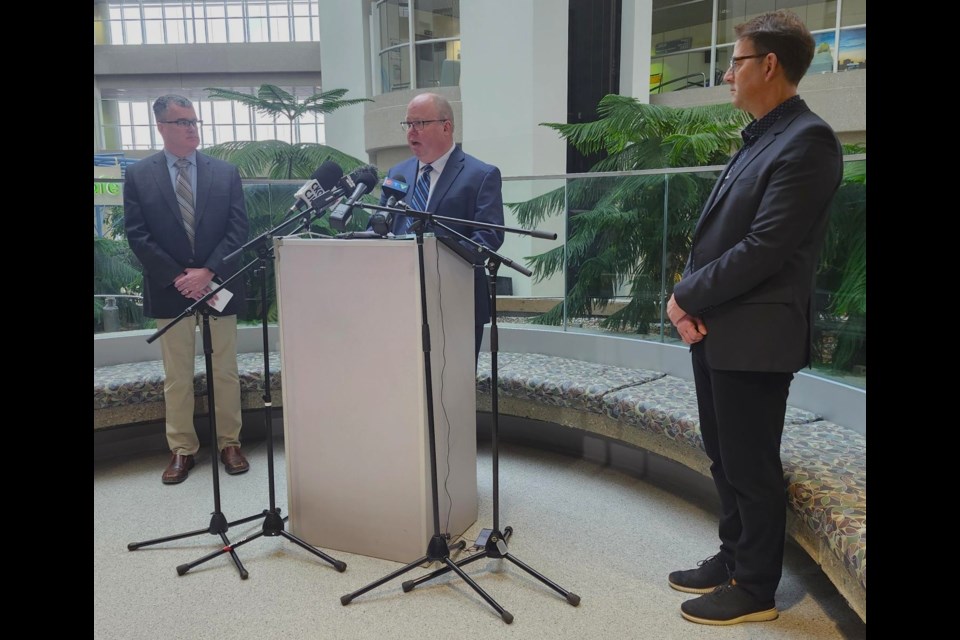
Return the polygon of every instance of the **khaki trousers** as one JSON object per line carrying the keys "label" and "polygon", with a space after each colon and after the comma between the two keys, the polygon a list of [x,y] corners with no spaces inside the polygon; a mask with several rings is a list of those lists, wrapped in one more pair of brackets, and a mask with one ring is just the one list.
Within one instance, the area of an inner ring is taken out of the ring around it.
{"label": "khaki trousers", "polygon": [[[199,444],[194,425],[194,387],[195,365],[205,372],[204,357],[196,358],[195,353],[198,330],[202,331],[202,317],[198,312],[194,318],[184,318],[160,337],[165,376],[164,384],[166,435],[170,451],[175,454],[192,455],[198,451]],[[218,451],[227,446],[240,446],[239,435],[241,427],[241,399],[237,358],[237,315],[217,316],[210,314],[210,325],[215,409]],[[158,329],[165,328],[173,319],[157,319]]]}

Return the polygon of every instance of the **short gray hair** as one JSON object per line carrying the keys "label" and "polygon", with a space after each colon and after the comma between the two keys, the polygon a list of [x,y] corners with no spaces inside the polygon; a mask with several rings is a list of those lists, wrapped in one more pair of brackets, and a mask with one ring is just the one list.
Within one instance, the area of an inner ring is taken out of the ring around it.
{"label": "short gray hair", "polygon": [[164,117],[171,103],[186,108],[192,108],[193,104],[190,100],[182,96],[174,94],[169,94],[157,98],[153,104],[152,108],[156,119],[159,120]]}

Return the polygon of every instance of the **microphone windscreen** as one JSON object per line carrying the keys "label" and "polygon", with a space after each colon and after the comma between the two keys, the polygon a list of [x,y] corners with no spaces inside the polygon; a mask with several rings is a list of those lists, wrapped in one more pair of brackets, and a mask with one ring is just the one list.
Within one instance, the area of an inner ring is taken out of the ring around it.
{"label": "microphone windscreen", "polygon": [[368,193],[372,191],[376,185],[378,180],[378,171],[376,167],[372,165],[366,165],[355,170],[352,175],[354,181],[359,184],[361,183],[367,186],[366,191]]}
{"label": "microphone windscreen", "polygon": [[337,163],[327,160],[313,174],[312,179],[316,180],[326,192],[337,185],[343,174],[343,170]]}

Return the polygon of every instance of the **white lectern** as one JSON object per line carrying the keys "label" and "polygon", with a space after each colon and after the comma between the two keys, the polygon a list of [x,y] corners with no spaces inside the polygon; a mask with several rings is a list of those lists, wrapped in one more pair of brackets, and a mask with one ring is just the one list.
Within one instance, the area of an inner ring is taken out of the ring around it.
{"label": "white lectern", "polygon": [[[315,546],[409,563],[419,557],[434,534],[418,260],[416,240],[361,239],[347,240],[286,237],[275,239],[289,520],[292,533]],[[473,266],[432,236],[423,239],[433,389],[440,524],[455,539],[477,520],[475,359]]]}

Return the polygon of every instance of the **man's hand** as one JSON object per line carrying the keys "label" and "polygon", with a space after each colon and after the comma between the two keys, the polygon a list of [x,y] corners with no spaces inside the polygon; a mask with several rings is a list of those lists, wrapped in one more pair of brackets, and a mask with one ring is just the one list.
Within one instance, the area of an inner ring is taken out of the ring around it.
{"label": "man's hand", "polygon": [[706,327],[703,321],[698,317],[692,316],[685,312],[677,303],[674,296],[672,294],[667,304],[667,314],[672,324],[676,327],[681,338],[686,344],[693,344],[702,340],[707,333]]}
{"label": "man's hand", "polygon": [[174,281],[175,286],[180,293],[186,297],[196,301],[211,291],[210,283],[214,277],[214,273],[205,267],[203,268],[188,268],[179,276]]}

